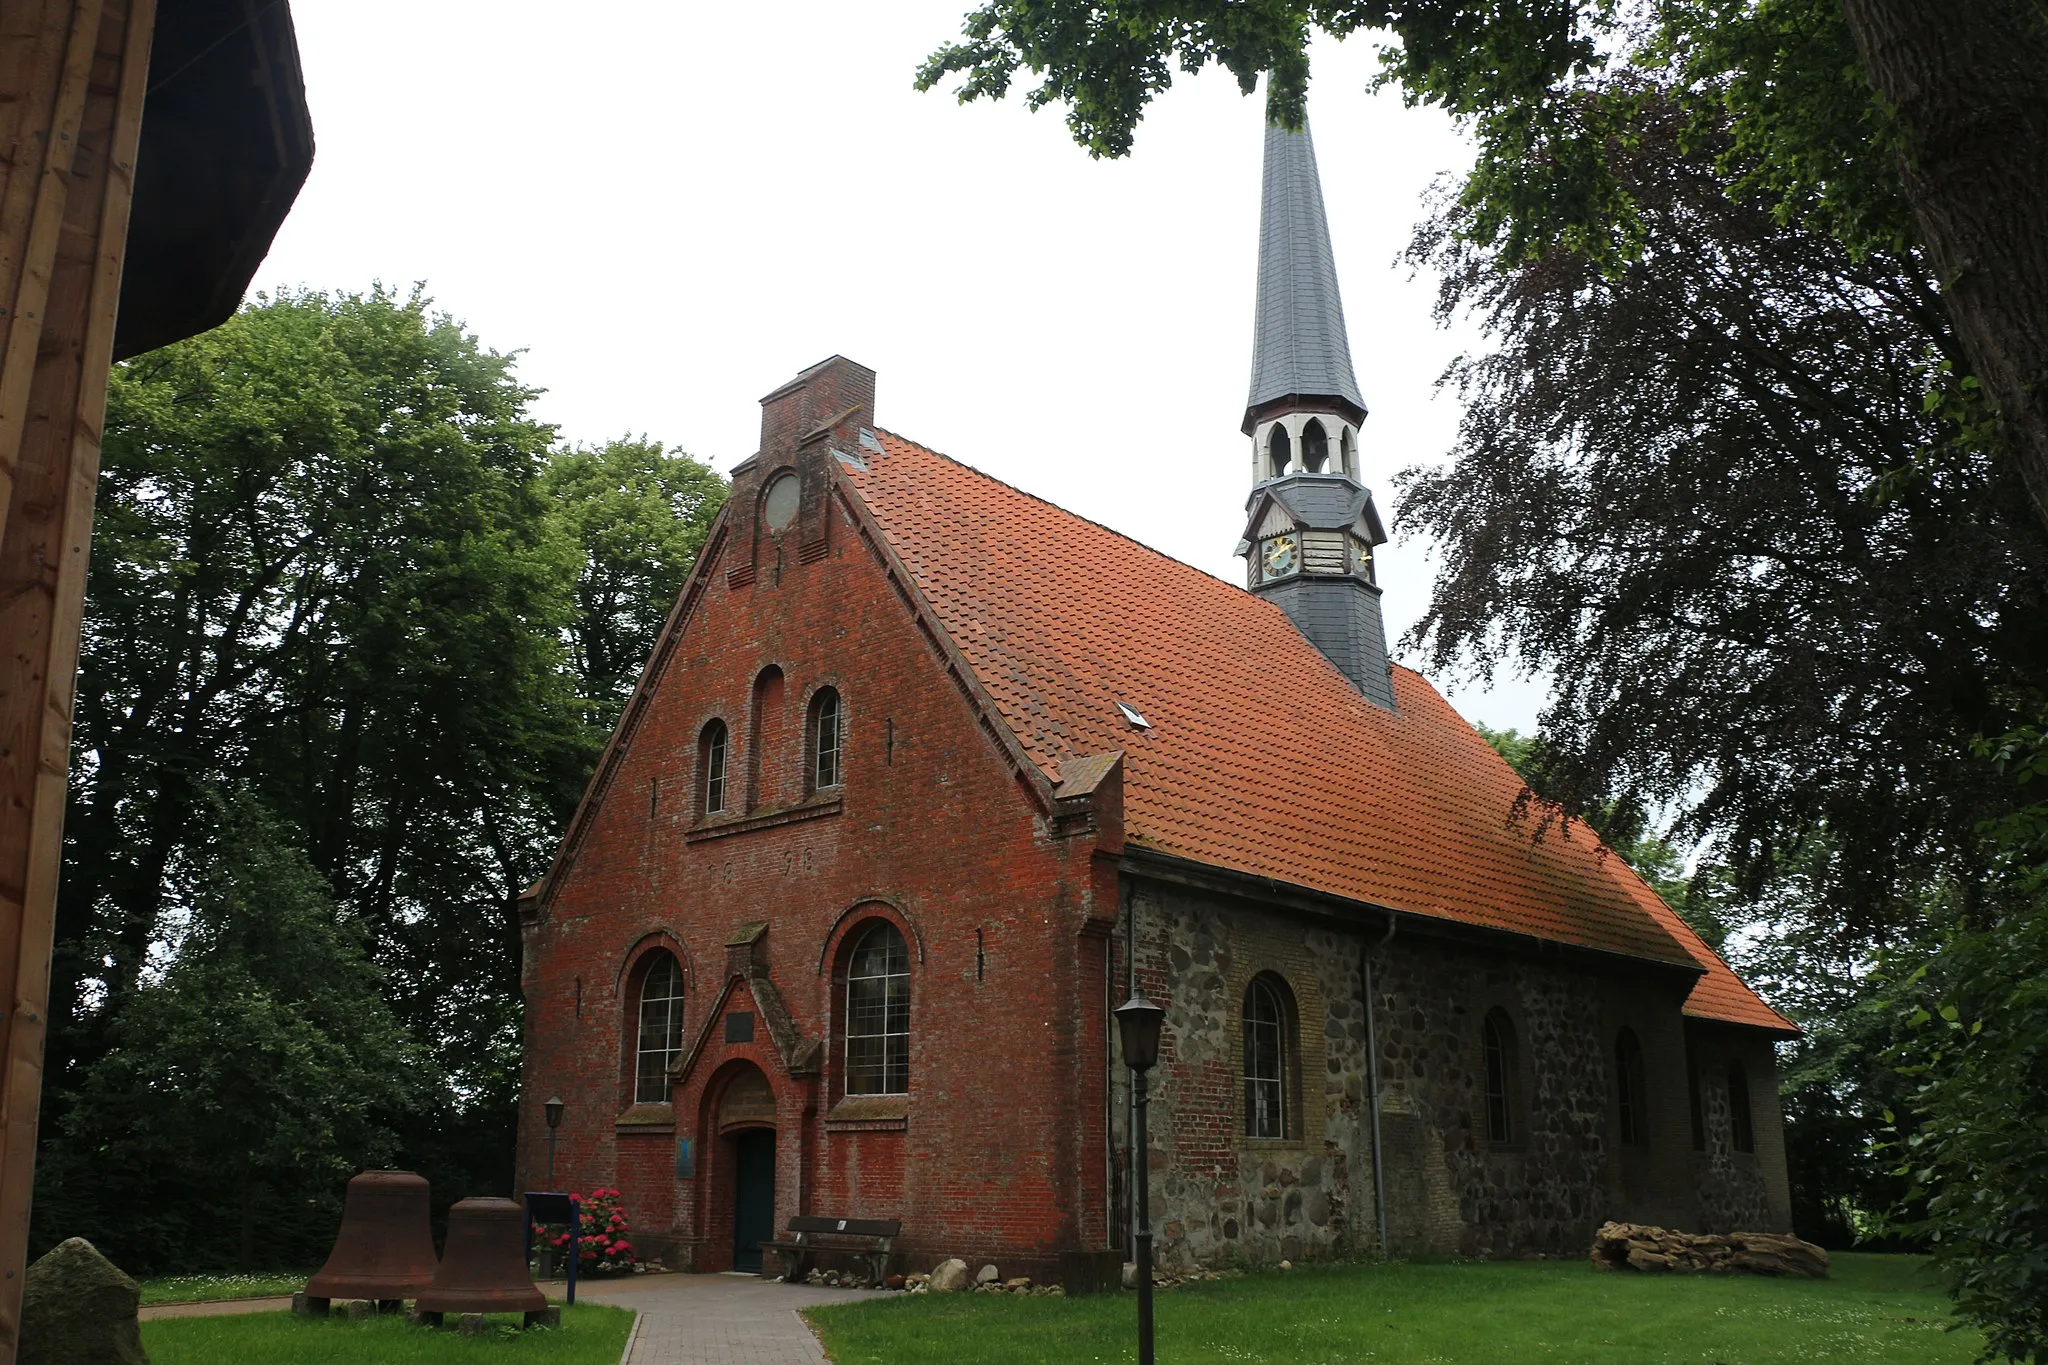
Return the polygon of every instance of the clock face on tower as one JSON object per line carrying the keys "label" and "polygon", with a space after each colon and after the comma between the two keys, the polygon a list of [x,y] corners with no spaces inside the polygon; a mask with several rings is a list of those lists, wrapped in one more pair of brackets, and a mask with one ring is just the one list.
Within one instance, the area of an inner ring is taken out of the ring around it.
{"label": "clock face on tower", "polygon": [[1297,571],[1300,562],[1299,541],[1297,535],[1291,533],[1269,537],[1261,542],[1261,561],[1264,578],[1270,580],[1291,575]]}

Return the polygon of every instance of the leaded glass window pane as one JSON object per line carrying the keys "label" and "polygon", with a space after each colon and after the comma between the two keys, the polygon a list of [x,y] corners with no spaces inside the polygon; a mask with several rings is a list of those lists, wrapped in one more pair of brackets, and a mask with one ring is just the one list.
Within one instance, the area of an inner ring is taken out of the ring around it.
{"label": "leaded glass window pane", "polygon": [[683,1026],[683,982],[679,964],[671,954],[660,952],[642,980],[639,1005],[635,1098],[636,1103],[667,1103],[670,1099],[667,1069],[681,1051]]}
{"label": "leaded glass window pane", "polygon": [[815,716],[813,742],[815,761],[814,785],[818,788],[828,788],[840,785],[841,719],[839,695],[833,689],[825,689],[819,693],[814,705]]}
{"label": "leaded glass window pane", "polygon": [[1513,1138],[1510,1093],[1512,1062],[1506,1024],[1497,1011],[1489,1014],[1483,1025],[1488,1136],[1492,1142],[1509,1142]]}
{"label": "leaded glass window pane", "polygon": [[704,813],[709,814],[722,812],[726,806],[727,729],[723,723],[714,721],[706,729],[703,744],[704,787],[703,792]]}
{"label": "leaded glass window pane", "polygon": [[1244,1018],[1246,1134],[1253,1137],[1284,1138],[1287,1134],[1285,1067],[1286,1057],[1286,1019],[1278,994],[1269,983],[1254,979],[1247,991]]}
{"label": "leaded glass window pane", "polygon": [[863,933],[850,956],[846,985],[846,1094],[906,1094],[908,1089],[910,983],[907,948],[901,935],[891,924],[877,923]]}

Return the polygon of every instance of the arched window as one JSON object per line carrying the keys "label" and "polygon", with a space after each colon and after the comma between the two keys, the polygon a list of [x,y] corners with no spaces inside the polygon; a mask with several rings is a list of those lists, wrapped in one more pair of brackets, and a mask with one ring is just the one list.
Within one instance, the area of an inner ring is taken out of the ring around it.
{"label": "arched window", "polygon": [[1755,1151],[1755,1140],[1750,1092],[1745,1069],[1739,1061],[1730,1061],[1727,1071],[1732,1148],[1738,1152],[1750,1153]]}
{"label": "arched window", "polygon": [[1355,478],[1359,476],[1354,432],[1348,424],[1341,428],[1340,445],[1341,472]]}
{"label": "arched window", "polygon": [[840,787],[842,780],[842,713],[839,695],[834,688],[825,687],[818,690],[811,701],[808,729],[808,740],[811,753],[810,768],[813,790]]}
{"label": "arched window", "polygon": [[705,726],[700,736],[699,753],[699,800],[702,815],[721,814],[727,807],[728,730],[723,721],[714,719]]}
{"label": "arched window", "polygon": [[1496,1008],[1489,1011],[1482,1024],[1482,1042],[1486,1091],[1487,1140],[1496,1144],[1515,1141],[1514,1089],[1518,1072],[1515,1032],[1505,1010]]}
{"label": "arched window", "polygon": [[787,779],[797,775],[784,748],[785,728],[784,716],[785,680],[782,669],[772,664],[759,671],[753,686],[747,764],[749,783],[745,796],[747,809],[776,805],[786,798],[784,786]]}
{"label": "arched window", "polygon": [[1245,1109],[1245,1133],[1256,1138],[1288,1138],[1296,1120],[1290,1109],[1297,1102],[1291,1078],[1293,1042],[1291,997],[1284,982],[1269,973],[1254,977],[1247,987],[1243,1009]]}
{"label": "arched window", "polygon": [[670,1098],[667,1070],[682,1049],[684,989],[680,964],[670,952],[658,949],[650,952],[640,978],[637,1003],[637,1033],[634,1099],[636,1103],[668,1103]]}
{"label": "arched window", "polygon": [[1645,1147],[1650,1142],[1646,1102],[1646,1082],[1642,1052],[1636,1035],[1632,1029],[1624,1027],[1617,1037],[1615,1051],[1616,1076],[1620,1141],[1627,1146]]}
{"label": "arched window", "polygon": [[1271,473],[1269,477],[1278,478],[1286,475],[1291,456],[1291,440],[1285,427],[1276,422],[1270,430],[1268,450]]}
{"label": "arched window", "polygon": [[878,921],[860,932],[849,954],[845,988],[845,1094],[907,1094],[908,1086],[910,1003],[909,957],[903,936],[892,924]]}
{"label": "arched window", "polygon": [[1324,472],[1328,462],[1328,440],[1326,432],[1319,420],[1311,419],[1304,427],[1302,433],[1302,464],[1305,471],[1315,473]]}

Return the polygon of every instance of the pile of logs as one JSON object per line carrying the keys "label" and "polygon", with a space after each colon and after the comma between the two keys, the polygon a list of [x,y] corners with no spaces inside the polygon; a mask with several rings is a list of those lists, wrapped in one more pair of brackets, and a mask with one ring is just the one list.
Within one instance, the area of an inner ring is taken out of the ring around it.
{"label": "pile of logs", "polygon": [[1725,1235],[1690,1234],[1653,1226],[1608,1222],[1597,1230],[1590,1256],[1596,1269],[1648,1272],[1719,1273],[1742,1272],[1777,1276],[1798,1275],[1819,1278],[1828,1275],[1829,1254],[1819,1246],[1788,1235],[1741,1232]]}

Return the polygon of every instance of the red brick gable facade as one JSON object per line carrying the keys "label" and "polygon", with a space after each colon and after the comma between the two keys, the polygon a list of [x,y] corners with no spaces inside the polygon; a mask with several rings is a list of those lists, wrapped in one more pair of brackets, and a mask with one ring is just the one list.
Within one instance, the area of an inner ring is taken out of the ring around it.
{"label": "red brick gable facade", "polygon": [[[736,476],[731,503],[682,596],[548,880],[526,904],[527,1098],[522,1114],[521,1180],[534,1189],[547,1160],[538,1104],[553,1092],[569,1101],[555,1162],[560,1186],[617,1185],[640,1228],[671,1233],[687,1264],[706,1270],[728,1265],[733,1135],[773,1127],[777,1227],[798,1210],[905,1219],[907,1246],[952,1245],[967,1237],[1023,1253],[1102,1243],[1106,1235],[1104,1047],[1107,925],[1116,918],[1116,875],[1089,797],[1063,799],[982,717],[973,682],[824,464],[855,444],[859,422],[802,440],[846,405],[814,388],[766,405],[763,455]],[[898,926],[910,949],[912,1042],[907,1096],[843,1094],[843,946],[852,930],[880,919]],[[670,1104],[634,1104],[635,965],[652,944],[677,953],[686,979],[683,1038]],[[805,783],[808,700],[829,685],[844,705],[844,781],[819,791]],[[713,720],[729,731],[727,811],[704,813],[699,737]],[[758,528],[754,503],[784,467],[804,483],[802,508],[781,535]],[[724,1114],[736,1078],[766,1077],[774,1110]],[[753,1015],[750,1041],[728,1041],[727,1018]],[[758,679],[770,667],[782,678],[760,716]],[[910,1167],[944,1172],[911,1182]],[[789,412],[806,400],[832,411]]]}

